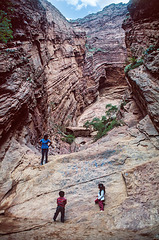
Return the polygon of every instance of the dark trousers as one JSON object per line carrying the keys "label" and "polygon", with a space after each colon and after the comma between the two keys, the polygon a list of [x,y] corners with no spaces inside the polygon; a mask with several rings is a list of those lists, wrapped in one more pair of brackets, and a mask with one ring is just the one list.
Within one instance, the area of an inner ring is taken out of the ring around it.
{"label": "dark trousers", "polygon": [[41,165],[43,165],[44,161],[44,156],[45,158],[45,163],[47,163],[48,159],[48,149],[42,149],[42,154]]}
{"label": "dark trousers", "polygon": [[59,213],[61,212],[61,222],[64,222],[65,212],[65,208],[61,206],[57,206],[56,211],[53,218],[55,222],[56,220],[56,219]]}

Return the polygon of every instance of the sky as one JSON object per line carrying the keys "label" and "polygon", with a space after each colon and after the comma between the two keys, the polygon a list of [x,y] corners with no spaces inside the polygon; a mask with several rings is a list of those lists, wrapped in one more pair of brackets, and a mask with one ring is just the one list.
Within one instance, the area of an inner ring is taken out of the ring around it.
{"label": "sky", "polygon": [[102,10],[104,7],[113,3],[119,4],[120,2],[127,3],[130,1],[128,0],[47,0],[50,2],[68,19],[73,19],[82,18],[89,14],[94,13],[95,13]]}

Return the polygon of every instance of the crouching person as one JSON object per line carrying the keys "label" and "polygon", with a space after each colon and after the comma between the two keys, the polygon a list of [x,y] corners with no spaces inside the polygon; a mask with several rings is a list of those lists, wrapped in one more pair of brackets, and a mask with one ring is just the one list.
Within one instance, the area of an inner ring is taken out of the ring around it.
{"label": "crouching person", "polygon": [[98,184],[98,185],[99,190],[98,197],[95,201],[96,204],[99,204],[100,211],[104,211],[104,207],[105,197],[105,186],[102,184]]}

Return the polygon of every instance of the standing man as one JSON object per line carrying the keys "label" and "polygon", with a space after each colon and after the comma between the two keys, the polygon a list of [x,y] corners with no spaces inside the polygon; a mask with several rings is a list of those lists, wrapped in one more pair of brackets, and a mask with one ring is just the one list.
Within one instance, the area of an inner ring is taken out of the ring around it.
{"label": "standing man", "polygon": [[48,138],[48,134],[45,134],[43,139],[40,140],[41,147],[42,151],[42,154],[41,165],[45,164],[44,163],[44,156],[45,158],[45,163],[47,163],[48,159],[48,153],[49,147],[52,143]]}

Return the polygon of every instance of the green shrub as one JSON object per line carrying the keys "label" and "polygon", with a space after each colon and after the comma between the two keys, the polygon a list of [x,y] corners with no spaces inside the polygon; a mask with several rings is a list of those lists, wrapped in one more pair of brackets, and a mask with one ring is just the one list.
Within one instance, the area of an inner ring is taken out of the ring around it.
{"label": "green shrub", "polygon": [[90,122],[88,120],[84,123],[83,127],[87,128],[87,130],[90,126]]}
{"label": "green shrub", "polygon": [[91,48],[87,50],[90,52],[95,52],[96,48]]}
{"label": "green shrub", "polygon": [[116,116],[113,120],[112,118],[112,121],[110,121],[107,127],[107,131],[109,131],[113,129],[115,127],[117,127],[121,125],[121,122],[117,120]]}
{"label": "green shrub", "polygon": [[154,45],[150,45],[149,48],[148,48],[144,51],[144,55],[148,55],[149,54],[155,50],[155,46]]}
{"label": "green shrub", "polygon": [[128,61],[133,64],[135,64],[137,61],[136,57],[132,56],[133,57],[128,58]]}
{"label": "green shrub", "polygon": [[92,126],[94,131],[97,131],[97,133],[95,137],[95,141],[99,139],[105,135],[108,134],[106,133],[115,127],[120,126],[121,126],[121,122],[116,119],[118,118],[114,117],[111,117],[113,116],[111,115],[116,113],[118,108],[117,107],[107,103],[106,108],[110,108],[106,111],[106,116],[102,116],[101,119],[97,118],[95,118],[91,121],[87,121],[83,126],[87,128],[90,128],[88,127]]}
{"label": "green shrub", "polygon": [[118,109],[117,107],[112,105],[113,104],[108,104],[107,103],[106,108],[110,108],[106,111],[106,115],[109,116],[115,113]]}
{"label": "green shrub", "polygon": [[70,144],[73,143],[73,142],[75,138],[75,136],[70,134],[68,135],[65,134],[65,137],[61,138],[61,140]]}
{"label": "green shrub", "polygon": [[126,74],[129,70],[134,69],[138,67],[143,64],[143,59],[142,58],[140,59],[134,63],[132,63],[126,66],[124,70],[124,71]]}
{"label": "green shrub", "polygon": [[65,126],[61,125],[62,126],[55,124],[53,124],[52,127],[52,129],[62,136],[61,139],[61,140],[70,144],[74,141],[75,137],[73,134],[66,134],[66,130]]}
{"label": "green shrub", "polygon": [[6,12],[1,10],[0,11],[0,42],[6,43],[10,40],[13,39],[12,32],[13,34],[12,28],[11,30],[12,26],[11,21],[8,16]]}
{"label": "green shrub", "polygon": [[130,64],[126,66],[124,70],[125,74],[126,73],[131,69],[132,64]]}
{"label": "green shrub", "polygon": [[105,52],[103,49],[99,48],[95,50],[97,51],[95,52]]}

